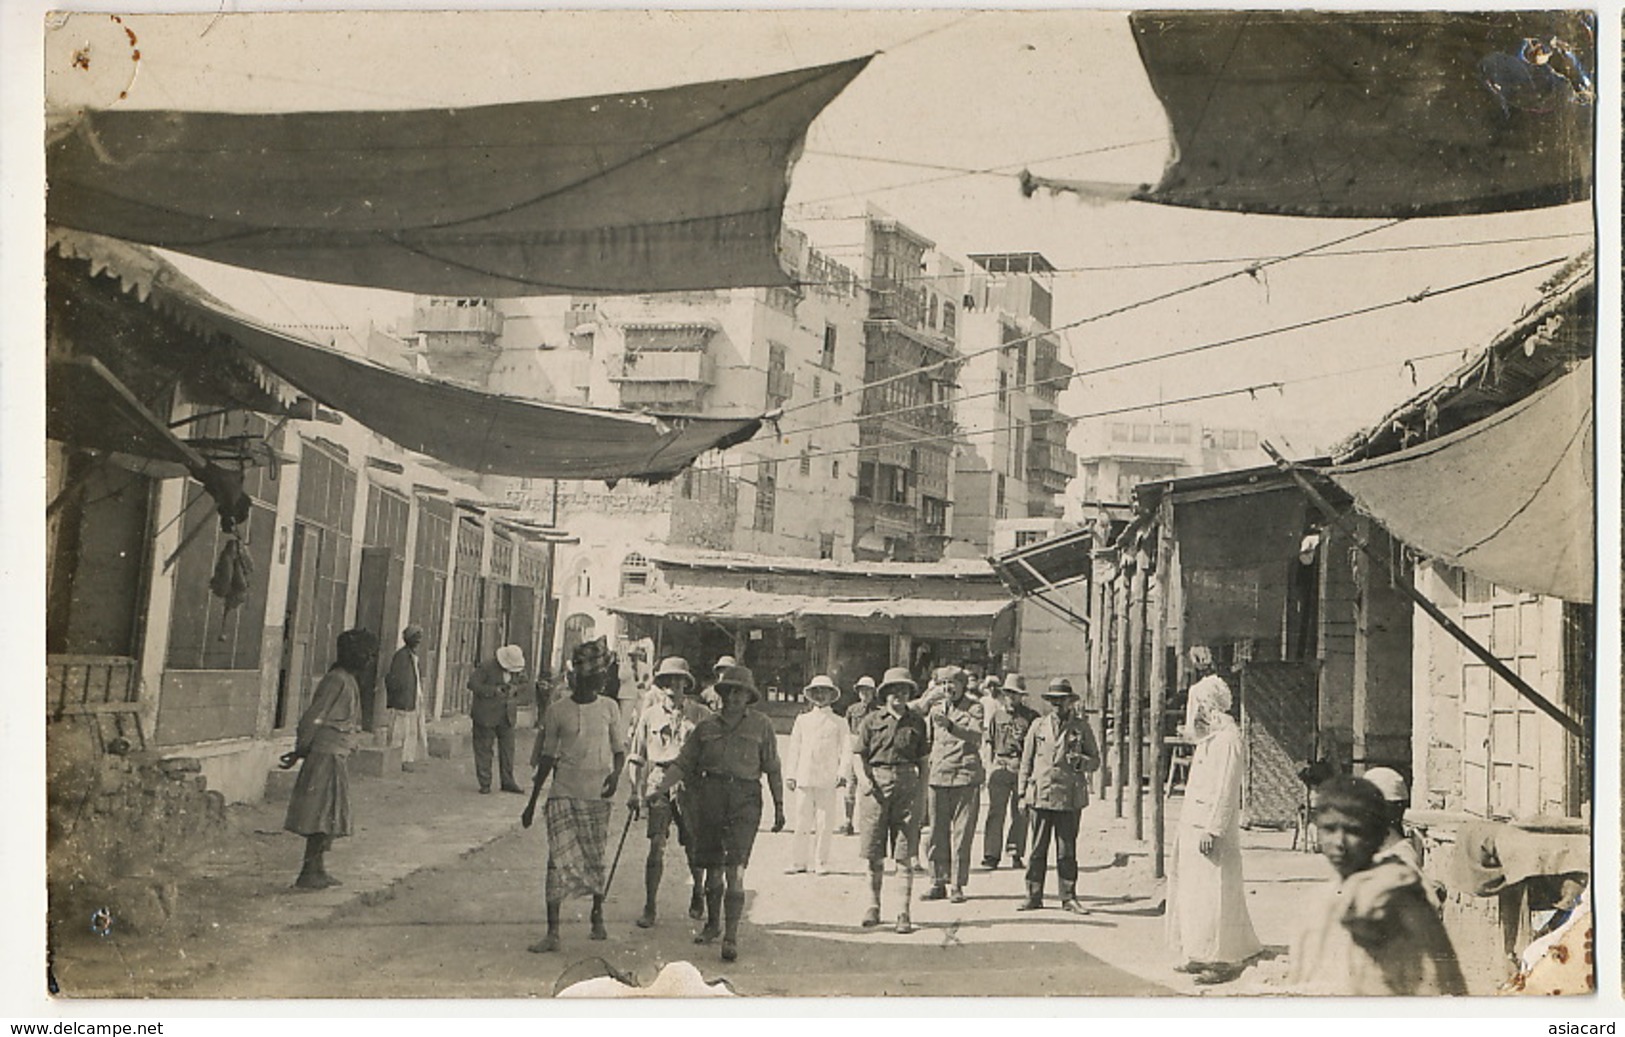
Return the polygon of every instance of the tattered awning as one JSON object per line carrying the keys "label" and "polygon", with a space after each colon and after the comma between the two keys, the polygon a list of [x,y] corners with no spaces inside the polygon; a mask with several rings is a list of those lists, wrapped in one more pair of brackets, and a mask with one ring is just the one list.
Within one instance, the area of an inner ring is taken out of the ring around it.
{"label": "tattered awning", "polygon": [[1134,195],[1141,200],[1207,209],[1327,217],[1403,217],[1497,212],[1573,203],[1591,196],[1595,110],[1588,95],[1595,43],[1584,12],[1296,11],[1190,11],[1133,13],[1130,22],[1151,86],[1167,110],[1177,151],[1159,183]]}
{"label": "tattered awning", "polygon": [[1580,602],[1593,601],[1595,576],[1592,363],[1588,360],[1545,388],[1481,421],[1443,437],[1371,461],[1330,467],[1325,472],[1354,498],[1357,507],[1416,550],[1509,588]]}
{"label": "tattered awning", "polygon": [[689,621],[708,619],[723,621],[792,624],[807,620],[855,621],[880,631],[903,628],[919,636],[990,640],[996,652],[1008,644],[1014,633],[1014,601],[1007,599],[949,599],[922,597],[839,597],[770,593],[719,587],[676,587],[653,593],[630,595],[609,601],[604,607],[617,614]]}
{"label": "tattered awning", "polygon": [[456,109],[238,114],[189,111],[95,111],[54,126],[47,152],[48,221],[231,264],[306,279],[435,295],[500,296],[644,292],[789,284],[775,254],[790,171],[810,122],[867,64],[867,57],[774,75],[596,97]]}
{"label": "tattered awning", "polygon": [[[133,291],[186,326],[207,336],[220,360],[271,372],[316,400],[343,413],[399,445],[470,472],[533,478],[615,480],[633,477],[657,482],[680,472],[701,454],[749,440],[760,427],[760,419],[668,418],[632,412],[556,404],[486,392],[393,369],[261,326],[212,296],[147,248],[79,232],[52,230],[52,248],[65,257],[90,258],[92,274],[116,276],[124,292]],[[258,364],[241,361],[244,353]]]}
{"label": "tattered awning", "polygon": [[659,482],[683,470],[701,454],[747,441],[762,427],[760,418],[730,419],[651,415],[557,404],[487,392],[393,369],[242,321],[234,336],[245,350],[291,384],[401,446],[474,473],[571,480],[636,478]]}

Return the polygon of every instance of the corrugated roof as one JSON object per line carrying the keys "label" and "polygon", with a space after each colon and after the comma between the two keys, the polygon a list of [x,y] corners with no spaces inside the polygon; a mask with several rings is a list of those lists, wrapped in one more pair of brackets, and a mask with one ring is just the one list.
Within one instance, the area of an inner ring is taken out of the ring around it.
{"label": "corrugated roof", "polygon": [[1383,455],[1448,434],[1484,418],[1548,385],[1595,352],[1596,281],[1594,251],[1576,257],[1544,284],[1541,297],[1487,345],[1449,375],[1400,404],[1371,427],[1352,436],[1332,451],[1338,465]]}
{"label": "corrugated roof", "polygon": [[986,561],[979,559],[952,559],[931,563],[878,562],[842,562],[829,559],[817,559],[663,546],[646,553],[651,560],[663,566],[729,571],[903,579],[947,579],[996,581],[996,576]]}
{"label": "corrugated roof", "polygon": [[789,623],[801,618],[844,618],[981,620],[990,622],[1015,604],[1008,598],[966,600],[917,597],[841,597],[768,593],[732,588],[700,587],[677,587],[658,592],[624,596],[604,604],[607,610],[622,614],[680,618],[686,616]]}

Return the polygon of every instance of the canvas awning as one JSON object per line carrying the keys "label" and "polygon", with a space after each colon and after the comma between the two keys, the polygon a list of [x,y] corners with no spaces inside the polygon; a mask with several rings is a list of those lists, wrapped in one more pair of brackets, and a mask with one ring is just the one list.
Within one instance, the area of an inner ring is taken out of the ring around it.
{"label": "canvas awning", "polygon": [[948,599],[917,597],[834,597],[794,594],[779,594],[718,587],[676,587],[659,592],[625,596],[605,603],[606,610],[620,614],[689,621],[700,619],[724,621],[792,624],[807,620],[856,622],[882,630],[891,628],[906,629],[921,636],[984,639],[1005,644],[1013,634],[1014,601],[1007,599]]}
{"label": "canvas awning", "polygon": [[1501,586],[1578,602],[1593,601],[1595,571],[1592,362],[1588,359],[1547,387],[1466,428],[1417,446],[1365,462],[1329,467],[1325,472],[1354,498],[1357,508],[1385,526],[1394,536],[1425,554],[1464,569]]}
{"label": "canvas awning", "polygon": [[1211,11],[1139,12],[1129,17],[1144,66],[1171,124],[1177,152],[1158,184],[1133,196],[1142,200],[1197,208],[1324,217],[1403,217],[1496,212],[1572,203],[1590,197],[1595,108],[1572,85],[1583,78],[1560,52],[1544,63],[1526,61],[1521,54],[1525,38],[1563,40],[1591,67],[1592,34],[1580,12],[1296,11]]}
{"label": "canvas awning", "polygon": [[867,64],[868,57],[773,75],[606,96],[456,109],[239,114],[189,111],[94,111],[53,127],[47,153],[48,221],[234,265],[307,279],[433,295],[501,296],[646,292],[789,284],[775,254],[790,171],[810,122]]}
{"label": "canvas awning", "polygon": [[485,392],[393,369],[264,327],[213,297],[148,248],[58,228],[51,232],[51,247],[62,256],[89,260],[92,275],[116,277],[125,292],[134,292],[191,328],[224,340],[222,355],[239,356],[234,347],[323,405],[336,409],[399,445],[470,472],[536,478],[615,480],[634,477],[657,482],[680,472],[701,454],[749,440],[760,427],[760,419],[669,418],[623,411],[561,405]]}
{"label": "canvas awning", "polygon": [[474,473],[573,480],[637,478],[657,482],[677,474],[704,453],[749,440],[761,427],[760,419],[669,417],[555,404],[482,391],[397,370],[308,343],[241,321],[234,337],[248,353],[304,392],[404,447]]}

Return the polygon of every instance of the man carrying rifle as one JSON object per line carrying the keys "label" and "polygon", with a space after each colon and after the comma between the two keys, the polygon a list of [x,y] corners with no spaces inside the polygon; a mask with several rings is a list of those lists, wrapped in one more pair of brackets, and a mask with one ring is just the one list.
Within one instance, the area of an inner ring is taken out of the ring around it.
{"label": "man carrying rifle", "polygon": [[535,755],[536,770],[531,798],[520,820],[524,827],[530,827],[539,793],[550,774],[554,777],[544,813],[549,846],[545,883],[547,930],[545,937],[527,949],[538,954],[558,950],[561,903],[570,896],[585,894],[592,896],[591,940],[608,939],[602,912],[608,883],[605,865],[610,807],[626,757],[624,729],[615,700],[601,695],[610,658],[604,638],[578,645],[571,656],[575,675],[571,698],[551,703],[538,738]]}
{"label": "man carrying rifle", "polygon": [[644,911],[635,923],[642,929],[655,926],[658,895],[668,837],[674,825],[687,859],[692,882],[689,916],[694,919],[705,918],[704,869],[694,864],[692,846],[680,805],[681,791],[663,792],[659,788],[665,772],[675,761],[695,725],[713,714],[691,697],[696,682],[685,659],[670,656],[660,662],[653,679],[655,688],[646,707],[633,723],[629,758],[632,782],[628,806],[634,818],[646,809],[649,850],[645,868],[646,897]]}

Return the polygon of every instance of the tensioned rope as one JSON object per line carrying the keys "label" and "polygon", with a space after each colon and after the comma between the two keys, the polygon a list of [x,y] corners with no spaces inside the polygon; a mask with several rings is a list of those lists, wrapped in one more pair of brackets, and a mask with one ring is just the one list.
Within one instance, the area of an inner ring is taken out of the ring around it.
{"label": "tensioned rope", "polygon": [[[879,387],[962,362],[973,357],[1019,345],[1150,305],[1241,276],[1254,275],[1262,269],[1350,241],[1401,224],[1404,219],[1394,219],[1278,258],[1160,293],[1064,324],[966,353],[957,354],[938,361],[856,386],[851,392]],[[821,397],[783,409],[779,417],[828,402],[831,397]]]}
{"label": "tensioned rope", "polygon": [[[1427,289],[1404,297],[1260,331],[1181,348],[1166,352],[1076,371],[1068,375],[1024,383],[1028,389],[1073,380],[1248,342],[1338,321],[1477,287],[1567,261],[1567,257],[1561,257],[1436,289]],[[986,397],[1010,391],[1012,386],[1002,390],[995,389],[956,397],[952,400],[935,401],[869,414],[847,417],[811,426],[781,430],[781,434],[804,434],[848,424],[908,413]],[[859,391],[860,387],[842,393]]]}

